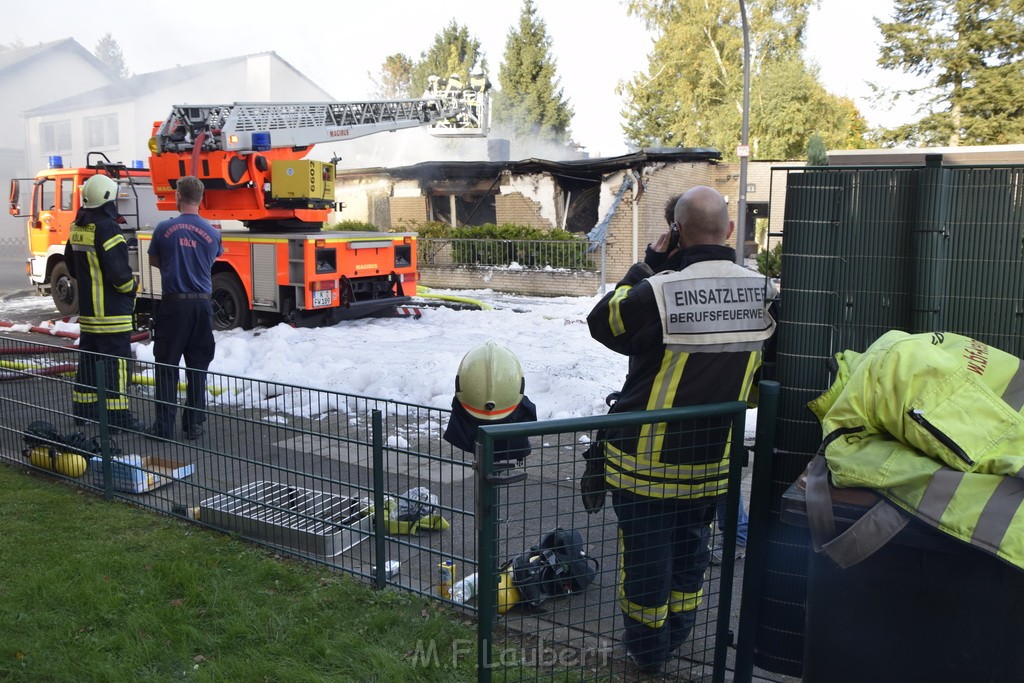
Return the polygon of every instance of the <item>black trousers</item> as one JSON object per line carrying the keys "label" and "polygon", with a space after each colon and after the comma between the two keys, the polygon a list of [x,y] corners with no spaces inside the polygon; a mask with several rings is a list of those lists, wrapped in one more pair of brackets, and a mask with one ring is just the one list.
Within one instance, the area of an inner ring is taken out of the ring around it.
{"label": "black trousers", "polygon": [[624,626],[624,644],[641,666],[656,666],[668,660],[674,650],[685,642],[696,620],[696,611],[701,602],[704,577],[710,561],[708,542],[716,505],[715,498],[679,499],[661,499],[635,495],[623,490],[613,489],[612,500],[618,521],[620,549],[619,598]]}
{"label": "black trousers", "polygon": [[158,364],[156,370],[156,411],[155,431],[168,438],[174,434],[178,396],[179,364],[184,356],[186,368],[186,393],[185,406],[182,412],[182,429],[187,430],[193,425],[201,425],[206,419],[206,372],[214,357],[215,345],[212,326],[213,318],[212,302],[208,299],[161,300],[153,322],[154,344],[154,359]]}
{"label": "black trousers", "polygon": [[[131,357],[131,333],[99,334],[83,331],[79,338],[79,361],[72,393],[72,411],[75,419],[99,420],[100,403],[97,388],[97,361],[102,360],[105,367],[104,378],[106,390],[106,407],[108,411],[108,424],[115,427],[132,427],[134,423],[127,392],[129,380],[129,361]],[[100,354],[111,357],[104,359]]]}

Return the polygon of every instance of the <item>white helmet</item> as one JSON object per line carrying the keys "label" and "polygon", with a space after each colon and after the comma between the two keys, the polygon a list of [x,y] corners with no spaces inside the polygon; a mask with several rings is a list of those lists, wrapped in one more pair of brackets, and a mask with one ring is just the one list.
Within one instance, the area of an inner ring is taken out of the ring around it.
{"label": "white helmet", "polygon": [[88,178],[81,187],[81,193],[82,205],[87,208],[97,208],[108,202],[117,200],[118,186],[113,179],[103,173],[99,173]]}
{"label": "white helmet", "polygon": [[490,341],[469,351],[461,361],[456,379],[456,398],[470,415],[480,420],[494,421],[503,419],[512,413],[523,399],[525,382],[519,361],[513,353],[505,348]]}

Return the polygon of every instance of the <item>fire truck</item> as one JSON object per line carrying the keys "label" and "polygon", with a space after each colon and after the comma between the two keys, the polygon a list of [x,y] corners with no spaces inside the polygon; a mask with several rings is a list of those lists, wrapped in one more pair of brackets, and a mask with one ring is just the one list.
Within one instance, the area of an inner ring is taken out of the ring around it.
{"label": "fire truck", "polygon": [[[85,168],[62,168],[58,157],[32,180],[12,180],[10,214],[28,217],[28,276],[41,292],[49,292],[63,316],[77,312],[77,290],[62,258],[70,227],[80,206],[79,188],[89,176],[104,172],[120,184],[118,204],[139,285],[136,310],[145,315],[161,297],[160,271],[149,263],[147,250],[156,222],[176,215],[175,188],[179,178],[191,174],[201,179],[206,190],[199,214],[216,224],[222,224],[223,254],[213,266],[214,329],[248,328],[260,321],[283,321],[303,327],[398,311],[409,303],[417,285],[416,234],[323,230],[326,219],[338,208],[334,194],[335,160],[327,162],[304,158],[316,143],[343,141],[377,133],[423,126],[440,136],[484,136],[488,133],[489,107],[486,79],[464,88],[453,78],[446,82],[432,77],[423,98],[361,102],[249,103],[174,106],[167,118],[154,124],[148,170],[140,163],[112,163],[100,153],[88,153]],[[27,209],[21,205],[22,182],[33,187]]]}

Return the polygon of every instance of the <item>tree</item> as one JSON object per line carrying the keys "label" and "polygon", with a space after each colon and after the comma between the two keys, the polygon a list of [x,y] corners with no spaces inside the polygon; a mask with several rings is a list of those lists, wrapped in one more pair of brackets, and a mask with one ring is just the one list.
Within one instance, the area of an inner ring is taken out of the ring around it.
{"label": "tree", "polygon": [[547,142],[565,145],[568,139],[573,110],[563,94],[556,71],[556,62],[551,53],[552,43],[543,20],[538,17],[533,0],[524,0],[517,28],[509,29],[502,63],[499,69],[500,92],[494,98],[494,125],[502,127],[507,135],[513,138],[536,137]]}
{"label": "tree", "polygon": [[[738,5],[732,0],[629,0],[628,12],[642,18],[657,35],[646,74],[639,74],[619,90],[626,96],[624,131],[628,142],[638,147],[655,146],[714,147],[732,159],[741,133],[743,90],[743,35]],[[753,157],[802,159],[810,136],[817,131],[827,143],[839,147],[864,147],[867,125],[851,101],[828,94],[818,79],[816,71],[804,64],[802,53],[808,10],[817,0],[747,0],[750,52],[751,93],[749,139]]]}
{"label": "tree", "polygon": [[469,83],[469,73],[476,67],[486,72],[487,66],[478,40],[470,35],[467,27],[458,25],[453,18],[451,23],[435,35],[434,42],[428,51],[421,53],[421,58],[413,67],[410,82],[410,92],[418,96],[426,90],[429,76],[434,75],[446,80],[453,74],[458,76],[462,83]]}
{"label": "tree", "polygon": [[94,50],[95,56],[121,78],[125,78],[130,76],[124,55],[117,41],[113,38],[111,33],[106,33],[98,42]]}
{"label": "tree", "polygon": [[[916,122],[882,132],[881,141],[890,144],[906,143],[923,145],[1004,144],[1024,141],[1024,0],[894,0],[893,20],[889,22],[875,21],[882,33],[883,42],[878,64],[884,68],[930,78],[928,113]],[[896,94],[914,93],[905,89]]]}
{"label": "tree", "polygon": [[16,39],[7,43],[0,43],[0,52],[11,50],[23,49],[25,46],[24,42],[20,39]]}
{"label": "tree", "polygon": [[370,79],[376,87],[376,96],[382,99],[402,99],[421,95],[422,91],[413,93],[410,88],[412,76],[413,64],[410,58],[400,52],[387,56],[382,65],[379,80],[368,73]]}
{"label": "tree", "polygon": [[809,140],[807,150],[807,164],[813,166],[823,166],[828,165],[828,160],[826,147],[820,135],[814,133]]}

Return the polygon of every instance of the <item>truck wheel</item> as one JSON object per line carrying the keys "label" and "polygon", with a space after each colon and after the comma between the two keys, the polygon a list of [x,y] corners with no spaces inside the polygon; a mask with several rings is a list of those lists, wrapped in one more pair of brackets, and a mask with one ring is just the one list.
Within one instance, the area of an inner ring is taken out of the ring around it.
{"label": "truck wheel", "polygon": [[77,287],[77,283],[70,275],[66,264],[62,261],[53,268],[50,279],[50,286],[52,299],[59,313],[65,316],[76,314],[79,309]]}
{"label": "truck wheel", "polygon": [[251,329],[251,313],[244,288],[236,276],[231,273],[222,272],[214,274],[212,280],[212,300],[214,312],[213,329],[221,331],[237,328]]}

